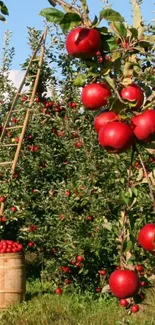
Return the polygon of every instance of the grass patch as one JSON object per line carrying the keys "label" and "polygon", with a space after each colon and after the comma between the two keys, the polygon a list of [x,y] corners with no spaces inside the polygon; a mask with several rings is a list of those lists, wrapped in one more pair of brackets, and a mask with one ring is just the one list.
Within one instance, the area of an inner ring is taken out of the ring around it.
{"label": "grass patch", "polygon": [[[7,310],[0,313],[0,324],[3,325],[76,325],[155,325],[155,289],[153,288],[147,290],[147,296],[143,304],[141,304],[141,310],[136,314],[128,315],[126,310],[122,309],[119,305],[117,299],[110,299],[108,300],[101,296],[97,299],[93,298],[90,294],[81,295],[77,294],[64,294],[60,296],[47,292],[50,290],[50,284],[46,283],[42,285],[38,282],[32,284],[28,284],[28,300],[22,303],[12,307]],[[45,293],[41,294],[43,288]]]}

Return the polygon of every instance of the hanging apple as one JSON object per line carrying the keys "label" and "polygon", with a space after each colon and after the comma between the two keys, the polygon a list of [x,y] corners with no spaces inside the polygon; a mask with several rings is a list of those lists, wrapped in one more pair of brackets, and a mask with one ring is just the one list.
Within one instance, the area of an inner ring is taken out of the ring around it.
{"label": "hanging apple", "polygon": [[110,289],[113,295],[119,298],[124,299],[134,296],[138,291],[140,285],[138,276],[134,271],[128,270],[124,269],[126,270],[116,270],[110,275],[109,282]]}
{"label": "hanging apple", "polygon": [[138,241],[139,245],[145,249],[145,250],[150,251],[154,251],[155,249],[155,223],[148,223],[150,224],[146,224],[140,231],[138,235]]}
{"label": "hanging apple", "polygon": [[100,83],[94,83],[87,85],[83,88],[81,96],[81,100],[84,106],[89,110],[96,110],[102,107],[102,106],[106,106],[108,102],[108,98],[111,97],[111,91],[109,85],[104,82]]}
{"label": "hanging apple", "polygon": [[105,126],[105,127],[100,129],[98,137],[99,142],[108,152],[113,153],[120,153],[124,152],[131,147],[131,146],[134,142],[134,134],[131,128],[127,124],[120,122],[108,122]]}
{"label": "hanging apple", "polygon": [[72,56],[79,58],[90,58],[94,56],[97,51],[101,48],[101,37],[99,32],[95,29],[90,29],[82,27],[78,27],[74,29],[68,34],[68,35],[66,39],[66,49],[68,53]]}
{"label": "hanging apple", "polygon": [[132,84],[126,87],[121,90],[120,94],[122,98],[129,101],[130,102],[134,102],[134,101],[136,102],[133,108],[134,109],[138,109],[142,106],[144,99],[144,95],[143,91],[138,84],[132,83]]}
{"label": "hanging apple", "polygon": [[115,121],[119,119],[118,115],[111,111],[106,111],[108,112],[102,112],[97,115],[94,119],[94,127],[96,132],[99,133],[100,129],[104,127],[107,123],[111,121]]}
{"label": "hanging apple", "polygon": [[131,128],[132,128],[135,135],[138,140],[144,142],[150,142],[154,140],[155,138],[155,110],[147,110],[142,113],[133,117],[131,120]]}

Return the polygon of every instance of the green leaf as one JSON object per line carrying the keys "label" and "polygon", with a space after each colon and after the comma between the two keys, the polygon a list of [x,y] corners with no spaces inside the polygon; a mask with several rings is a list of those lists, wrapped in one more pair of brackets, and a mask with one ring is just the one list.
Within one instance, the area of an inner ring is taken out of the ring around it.
{"label": "green leaf", "polygon": [[0,14],[0,20],[4,22],[7,20],[4,18],[5,17]]}
{"label": "green leaf", "polygon": [[121,53],[119,52],[113,52],[112,56],[112,60],[114,68],[114,73],[119,73],[121,69],[122,64],[121,59]]}
{"label": "green leaf", "polygon": [[7,15],[9,15],[8,9],[4,3],[5,2],[0,1],[0,12],[1,10],[2,14]]}
{"label": "green leaf", "polygon": [[78,14],[70,12],[69,12],[65,14],[64,15],[60,22],[60,25],[63,31],[66,32],[71,29],[83,20],[81,18]]}
{"label": "green leaf", "polygon": [[106,27],[101,27],[99,28],[98,26],[97,30],[102,34],[108,34],[109,32],[108,33],[108,28]]}
{"label": "green leaf", "polygon": [[115,33],[116,31],[117,35],[119,35],[121,37],[126,37],[127,35],[127,29],[123,23],[118,21],[114,21],[110,26]]}
{"label": "green leaf", "polygon": [[47,21],[51,22],[52,23],[60,24],[60,22],[64,15],[64,13],[59,10],[52,8],[46,8],[42,10],[41,11],[39,14],[41,16],[45,17]]}
{"label": "green leaf", "polygon": [[102,21],[100,20],[104,19],[108,21],[118,21],[123,22],[124,20],[124,19],[120,14],[120,13],[111,9],[105,9],[100,12],[99,20]]}
{"label": "green leaf", "polygon": [[128,31],[130,34],[129,36],[135,39],[137,39],[138,35],[138,32],[136,28],[129,28]]}
{"label": "green leaf", "polygon": [[85,85],[86,77],[85,75],[79,75],[74,79],[73,84],[74,86],[79,87],[83,87]]}
{"label": "green leaf", "polygon": [[105,52],[111,52],[116,49],[118,48],[118,44],[117,46],[116,41],[114,37],[107,35],[102,35],[102,48],[103,48]]}
{"label": "green leaf", "polygon": [[104,75],[110,74],[108,73],[111,71],[112,67],[112,62],[107,60],[105,60],[103,66],[101,73]]}
{"label": "green leaf", "polygon": [[137,0],[131,0],[132,5],[133,9],[133,26],[136,30],[137,28],[138,34],[138,38],[140,39],[144,31],[144,27],[142,25],[142,17],[141,12],[140,5],[139,5]]}
{"label": "green leaf", "polygon": [[111,106],[111,110],[117,114],[119,114],[123,109],[124,111],[125,106],[126,105],[118,100],[120,99],[116,99],[112,104]]}
{"label": "green leaf", "polygon": [[48,1],[54,8],[56,5],[56,1],[54,0],[48,0]]}
{"label": "green leaf", "polygon": [[131,62],[126,62],[123,69],[123,75],[124,77],[128,77],[132,76],[133,72],[133,63]]}
{"label": "green leaf", "polygon": [[92,23],[92,27],[95,27],[98,23],[98,17],[95,15],[94,19]]}
{"label": "green leaf", "polygon": [[125,253],[131,250],[132,248],[132,241],[129,241],[125,243],[124,252]]}

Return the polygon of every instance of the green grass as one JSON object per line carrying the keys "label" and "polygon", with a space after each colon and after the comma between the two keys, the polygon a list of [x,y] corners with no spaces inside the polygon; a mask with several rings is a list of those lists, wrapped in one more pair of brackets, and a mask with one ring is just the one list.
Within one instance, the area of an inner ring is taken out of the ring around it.
{"label": "green grass", "polygon": [[42,289],[40,284],[36,282],[36,283],[28,285],[28,295],[27,293],[28,300],[9,309],[0,313],[0,325],[73,325],[144,325],[155,325],[155,289],[149,289],[145,300],[145,304],[141,304],[141,310],[136,314],[128,315],[126,310],[119,307],[118,301],[114,299],[105,300],[103,296],[97,299],[93,299],[89,294],[83,295],[74,294],[70,295],[64,294],[59,296],[49,293],[40,294],[43,288],[45,292],[49,290],[49,284],[45,284]]}

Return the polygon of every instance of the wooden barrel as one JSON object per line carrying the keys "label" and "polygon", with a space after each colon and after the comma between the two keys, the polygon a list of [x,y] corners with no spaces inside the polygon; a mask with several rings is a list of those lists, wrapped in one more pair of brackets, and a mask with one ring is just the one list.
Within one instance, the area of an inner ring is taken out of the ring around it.
{"label": "wooden barrel", "polygon": [[25,258],[23,254],[21,253],[3,253],[5,254],[0,254],[0,309],[4,309],[16,303],[24,301],[26,288],[25,265]]}

